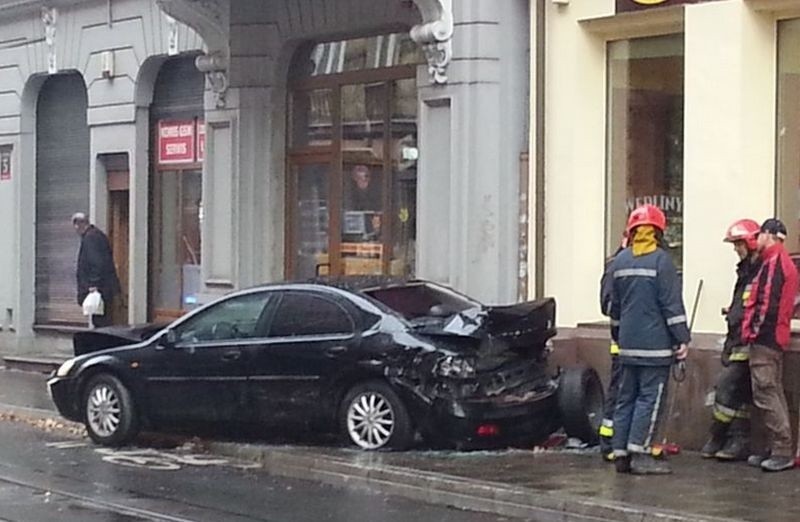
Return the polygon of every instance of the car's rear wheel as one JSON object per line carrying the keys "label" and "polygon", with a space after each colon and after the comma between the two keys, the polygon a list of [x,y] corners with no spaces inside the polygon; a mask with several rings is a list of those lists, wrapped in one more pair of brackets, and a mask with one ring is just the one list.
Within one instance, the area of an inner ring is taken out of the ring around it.
{"label": "car's rear wheel", "polygon": [[352,388],[345,396],[340,409],[340,428],[346,440],[364,450],[377,450],[388,449],[399,450],[406,449],[412,443],[414,434],[412,424],[407,410],[399,397],[386,383],[377,380],[363,383]]}
{"label": "car's rear wheel", "polygon": [[85,388],[83,402],[85,425],[90,438],[98,444],[109,446],[120,446],[132,440],[138,431],[138,420],[133,399],[129,390],[117,377],[106,373],[102,373],[92,377]]}
{"label": "car's rear wheel", "polygon": [[560,377],[558,393],[558,402],[562,424],[567,435],[581,440],[590,444],[598,443],[598,430],[603,417],[604,401],[604,393],[601,381],[595,370],[584,366],[565,368]]}

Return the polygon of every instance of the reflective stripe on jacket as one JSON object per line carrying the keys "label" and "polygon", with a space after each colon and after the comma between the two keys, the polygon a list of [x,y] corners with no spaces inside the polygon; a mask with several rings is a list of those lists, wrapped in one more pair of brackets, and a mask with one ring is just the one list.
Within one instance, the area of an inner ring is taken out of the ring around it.
{"label": "reflective stripe on jacket", "polygon": [[666,251],[659,248],[651,253],[635,257],[630,249],[626,249],[615,258],[610,269],[613,279],[611,311],[612,337],[619,340],[621,362],[625,364],[648,365],[670,365],[673,360],[673,346],[690,341],[685,309],[682,301],[680,283],[675,267]]}

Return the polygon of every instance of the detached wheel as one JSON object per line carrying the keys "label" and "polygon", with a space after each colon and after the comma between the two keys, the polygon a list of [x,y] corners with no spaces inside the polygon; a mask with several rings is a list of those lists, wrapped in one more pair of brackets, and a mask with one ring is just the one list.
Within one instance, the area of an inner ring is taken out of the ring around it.
{"label": "detached wheel", "polygon": [[119,379],[109,374],[99,374],[91,378],[85,389],[83,404],[85,419],[85,425],[90,438],[97,444],[108,446],[119,446],[131,441],[138,431],[138,421],[133,400],[129,391]]}
{"label": "detached wheel", "polygon": [[570,437],[577,438],[589,444],[595,444],[599,441],[598,431],[603,417],[604,405],[604,393],[601,381],[595,370],[584,366],[580,366],[565,369],[560,376],[558,395],[558,402],[562,423],[566,433]]}
{"label": "detached wheel", "polygon": [[408,448],[412,442],[414,433],[408,412],[401,400],[387,384],[381,381],[368,381],[352,388],[345,396],[340,409],[339,420],[341,432],[349,442],[365,450],[378,450],[387,449],[400,450]]}

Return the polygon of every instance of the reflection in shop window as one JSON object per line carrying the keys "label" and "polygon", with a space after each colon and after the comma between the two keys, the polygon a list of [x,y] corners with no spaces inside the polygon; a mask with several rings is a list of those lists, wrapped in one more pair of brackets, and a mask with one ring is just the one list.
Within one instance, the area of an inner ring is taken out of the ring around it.
{"label": "reflection in shop window", "polygon": [[800,252],[800,95],[800,22],[800,18],[778,22],[778,88],[777,143],[778,214],[784,221],[787,227],[786,247],[793,252]]}
{"label": "reflection in shop window", "polygon": [[683,35],[668,36],[614,41],[608,47],[608,171],[608,219],[607,250],[610,254],[616,249],[629,212],[637,206],[648,203],[660,207],[667,216],[668,226],[664,236],[665,243],[679,269],[682,265],[683,251],[683,86],[684,82]]}

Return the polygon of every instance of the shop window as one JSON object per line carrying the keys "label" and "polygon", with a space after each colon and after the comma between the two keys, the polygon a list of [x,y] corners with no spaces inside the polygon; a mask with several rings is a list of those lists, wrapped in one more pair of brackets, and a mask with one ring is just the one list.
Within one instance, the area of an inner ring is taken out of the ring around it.
{"label": "shop window", "polygon": [[660,207],[667,216],[668,226],[664,236],[665,245],[680,271],[683,255],[683,151],[684,63],[683,34],[657,37],[615,41],[608,44],[608,75],[607,228],[607,254],[616,251],[629,212],[638,205],[649,203]]}
{"label": "shop window", "polygon": [[344,41],[315,44],[300,52],[295,59],[290,76],[289,153],[289,185],[287,208],[291,209],[287,247],[288,277],[299,278],[326,275],[385,274],[408,276],[415,272],[417,148],[417,102],[416,67],[425,60],[419,49],[406,34],[391,34]]}
{"label": "shop window", "polygon": [[786,247],[792,252],[800,252],[800,151],[800,98],[797,94],[800,90],[800,18],[778,22],[778,29],[777,148],[777,177],[778,195],[777,202],[778,214],[784,221],[787,227]]}

